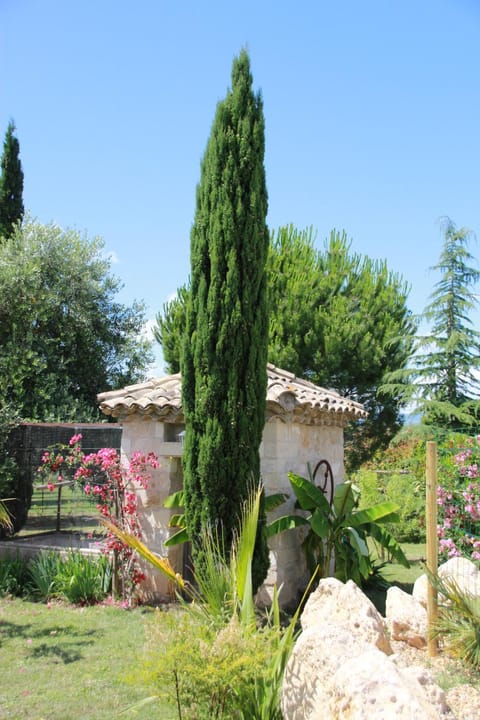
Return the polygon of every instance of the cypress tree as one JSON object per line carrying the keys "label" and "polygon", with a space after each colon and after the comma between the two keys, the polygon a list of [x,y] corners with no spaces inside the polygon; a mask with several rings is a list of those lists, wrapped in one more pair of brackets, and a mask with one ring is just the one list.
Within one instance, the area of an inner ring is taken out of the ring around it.
{"label": "cypress tree", "polygon": [[[265,420],[268,325],[266,298],[266,266],[269,238],[266,222],[267,198],[264,164],[264,122],[262,97],[253,93],[249,57],[243,50],[232,66],[232,86],[218,106],[201,166],[201,179],[197,187],[195,216],[191,234],[191,292],[187,303],[185,345],[181,360],[183,404],[186,427],[184,458],[185,515],[192,541],[192,553],[195,564],[202,563],[202,535],[209,526],[221,530],[225,553],[228,554],[242,505],[249,492],[260,480],[259,448]],[[265,578],[268,567],[268,551],[263,530],[264,513],[262,508],[253,564],[253,582],[255,590]]]}
{"label": "cypress tree", "polygon": [[10,237],[15,224],[23,219],[24,212],[23,197],[23,190],[24,178],[19,155],[19,142],[14,133],[15,129],[14,121],[10,121],[6,132],[1,161],[0,194],[0,237]]}

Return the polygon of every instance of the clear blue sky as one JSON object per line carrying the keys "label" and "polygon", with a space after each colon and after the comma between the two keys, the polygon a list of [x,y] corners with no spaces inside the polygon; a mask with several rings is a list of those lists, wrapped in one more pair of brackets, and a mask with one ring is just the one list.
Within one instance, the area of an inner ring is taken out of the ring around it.
{"label": "clear blue sky", "polygon": [[[24,202],[34,218],[102,236],[116,260],[113,270],[125,284],[120,300],[145,299],[150,319],[189,276],[189,237],[201,160],[217,105],[229,86],[232,59],[244,45],[249,50],[255,88],[262,90],[266,124],[266,167],[269,202],[268,224],[273,230],[287,223],[317,229],[319,246],[333,228],[346,230],[355,252],[385,260],[412,285],[409,305],[414,313],[421,312],[437,278],[428,269],[438,261],[442,240],[437,219],[444,215],[480,234],[480,0],[318,0],[291,2],[229,1],[97,0],[0,0],[0,134],[3,138],[10,117],[16,122],[25,177]],[[479,245],[473,244],[470,251],[479,259]]]}

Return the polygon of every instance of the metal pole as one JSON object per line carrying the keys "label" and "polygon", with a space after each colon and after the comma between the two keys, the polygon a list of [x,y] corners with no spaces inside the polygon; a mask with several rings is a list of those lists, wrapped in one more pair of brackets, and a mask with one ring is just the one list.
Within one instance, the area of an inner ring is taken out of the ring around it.
{"label": "metal pole", "polygon": [[[438,564],[437,506],[437,443],[429,440],[426,445],[426,565],[428,570],[433,576],[437,576]],[[427,588],[427,628],[428,632],[427,643],[428,654],[432,657],[438,655],[438,645],[436,640],[431,637],[431,630],[438,617],[438,603],[437,590],[429,580]]]}

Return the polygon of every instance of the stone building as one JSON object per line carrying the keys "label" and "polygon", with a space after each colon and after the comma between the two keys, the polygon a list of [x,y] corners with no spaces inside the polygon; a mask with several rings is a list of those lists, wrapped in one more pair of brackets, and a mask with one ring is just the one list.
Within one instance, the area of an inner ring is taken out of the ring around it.
{"label": "stone building", "polygon": [[[343,480],[344,468],[343,430],[346,422],[366,417],[363,406],[332,391],[324,389],[269,364],[267,368],[268,377],[266,419],[260,451],[262,477],[267,494],[281,492],[292,495],[287,473],[291,471],[306,476],[308,463],[314,468],[320,460],[327,460],[336,484]],[[167,557],[178,572],[184,569],[185,546],[165,548],[164,543],[171,533],[168,524],[172,511],[162,507],[165,497],[182,488],[182,470],[181,461],[184,424],[181,401],[181,377],[177,374],[151,380],[147,382],[100,394],[98,399],[102,413],[117,418],[122,425],[122,453],[128,457],[135,450],[157,453],[161,467],[154,473],[148,489],[139,491],[139,514],[146,544],[159,555]],[[290,531],[271,539],[270,544],[271,567],[260,598],[267,602],[274,584],[282,585],[281,601],[284,606],[294,601],[305,580],[305,563],[296,532]],[[144,589],[144,596],[151,599],[169,595],[169,587],[165,579],[150,570]],[[292,510],[294,502],[292,498],[275,513],[283,514]]]}

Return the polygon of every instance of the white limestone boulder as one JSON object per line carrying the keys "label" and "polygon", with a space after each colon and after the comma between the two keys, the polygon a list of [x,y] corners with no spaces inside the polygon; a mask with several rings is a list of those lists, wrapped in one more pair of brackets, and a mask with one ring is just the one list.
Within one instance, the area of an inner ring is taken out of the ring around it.
{"label": "white limestone boulder", "polygon": [[310,596],[301,615],[301,623],[303,630],[327,622],[347,629],[358,639],[376,647],[386,654],[392,654],[392,649],[386,631],[384,620],[373,604],[352,580],[343,583],[333,577],[320,580],[318,587]]}
{"label": "white limestone boulder", "polygon": [[446,702],[444,693],[423,668],[400,668],[387,653],[391,653],[391,647],[386,637],[383,618],[354,583],[343,583],[331,578],[322,581],[307,603],[302,616],[303,631],[296,642],[286,668],[282,690],[281,708],[284,720],[419,720],[455,720]]}
{"label": "white limestone boulder", "polygon": [[424,649],[427,644],[427,613],[425,607],[417,600],[409,594],[397,587],[390,587],[387,592],[386,601],[386,623],[392,639],[405,642],[418,649]]}
{"label": "white limestone boulder", "polygon": [[[475,564],[471,561],[465,558],[459,557],[454,557],[439,566],[438,571],[439,577],[443,580],[452,580],[458,586],[460,590],[475,597],[480,597],[480,572]],[[415,581],[412,595],[415,599],[426,607],[427,602],[428,584],[427,574],[423,574]]]}

